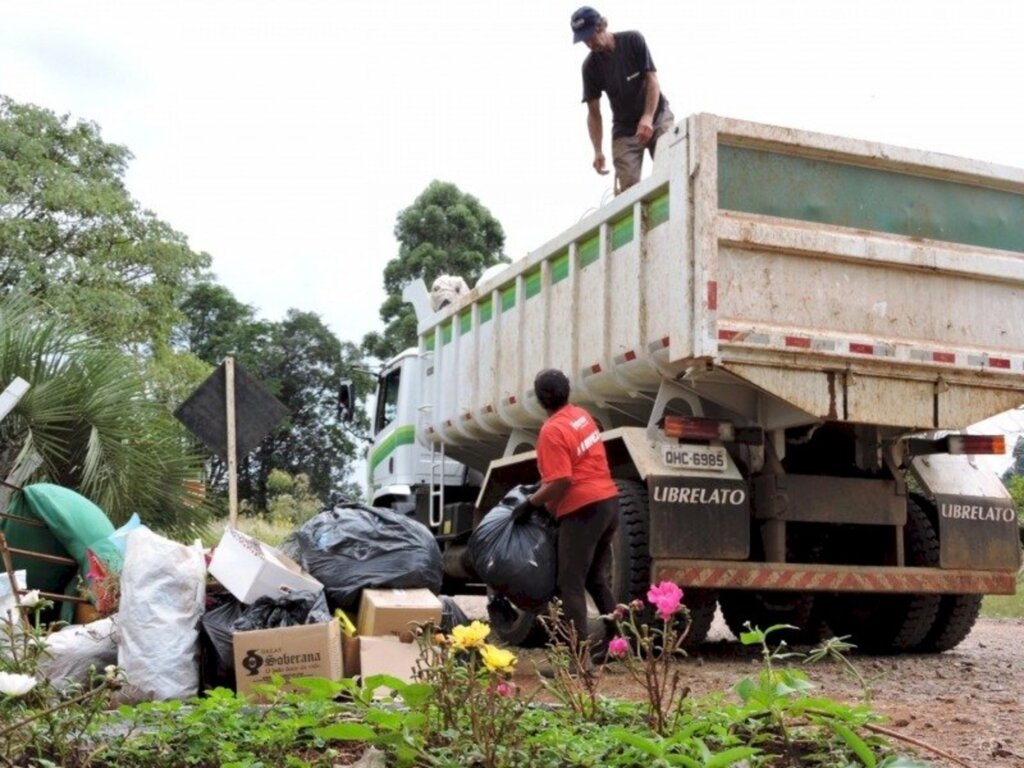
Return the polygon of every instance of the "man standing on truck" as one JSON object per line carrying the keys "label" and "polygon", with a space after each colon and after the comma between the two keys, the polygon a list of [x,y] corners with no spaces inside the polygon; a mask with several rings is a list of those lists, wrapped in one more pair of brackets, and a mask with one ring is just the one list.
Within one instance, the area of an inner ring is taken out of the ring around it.
{"label": "man standing on truck", "polygon": [[558,523],[558,565],[557,584],[565,618],[573,624],[580,643],[588,639],[586,593],[590,593],[600,613],[605,616],[614,610],[616,603],[611,587],[611,544],[619,522],[618,490],[611,476],[604,445],[597,424],[584,409],[568,403],[570,388],[569,380],[561,370],[545,369],[535,376],[534,389],[538,400],[550,416],[541,428],[536,447],[538,465],[542,481],[540,487],[515,508],[514,517],[520,520],[539,507],[546,506]]}
{"label": "man standing on truck", "polygon": [[571,20],[574,44],[583,41],[590,50],[582,66],[583,86],[583,99],[588,109],[587,126],[594,153],[593,167],[600,174],[607,174],[603,150],[603,127],[599,101],[602,90],[608,95],[612,112],[612,153],[615,172],[615,190],[617,195],[638,182],[641,174],[644,150],[648,150],[653,158],[657,139],[674,125],[674,117],[661,90],[651,54],[642,35],[634,30],[612,34],[607,28],[607,20],[591,7],[583,6],[573,13]]}

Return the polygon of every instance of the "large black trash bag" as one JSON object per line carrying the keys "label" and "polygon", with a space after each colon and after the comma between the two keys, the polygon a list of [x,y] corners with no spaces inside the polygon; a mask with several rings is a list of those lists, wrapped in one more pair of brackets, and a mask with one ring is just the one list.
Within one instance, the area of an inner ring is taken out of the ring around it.
{"label": "large black trash bag", "polygon": [[245,606],[227,592],[219,598],[218,604],[206,611],[201,619],[200,645],[202,662],[201,667],[202,690],[220,687],[235,689],[233,645],[234,622],[241,616]]}
{"label": "large black trash bag", "polygon": [[439,596],[442,606],[442,617],[440,629],[445,633],[450,633],[455,626],[468,625],[470,622],[466,614],[451,596]]}
{"label": "large black trash bag", "polygon": [[323,592],[296,591],[285,596],[279,597],[261,596],[245,609],[233,623],[233,630],[237,632],[297,626],[308,624],[326,623],[332,620]]}
{"label": "large black trash bag", "polygon": [[436,593],[440,591],[443,573],[440,549],[429,529],[418,521],[388,509],[349,504],[321,512],[304,524],[289,537],[281,549],[324,585],[329,608],[348,610],[357,607],[363,588],[427,588]]}
{"label": "large black trash bag", "polygon": [[546,511],[537,510],[524,520],[517,522],[512,519],[513,508],[528,495],[523,486],[518,486],[509,492],[501,502],[486,514],[469,539],[468,552],[470,563],[477,574],[494,592],[505,597],[522,610],[540,611],[556,593],[557,579],[557,531],[551,518]]}

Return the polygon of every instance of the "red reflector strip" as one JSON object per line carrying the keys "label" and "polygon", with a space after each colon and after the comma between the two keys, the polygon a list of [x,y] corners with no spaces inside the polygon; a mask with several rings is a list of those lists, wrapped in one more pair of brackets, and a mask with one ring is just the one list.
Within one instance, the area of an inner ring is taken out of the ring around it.
{"label": "red reflector strip", "polygon": [[494,409],[493,405],[489,404],[483,410],[484,413],[493,413]]}
{"label": "red reflector strip", "polygon": [[709,281],[707,285],[708,295],[707,303],[709,310],[717,310],[717,281]]}
{"label": "red reflector strip", "polygon": [[1011,365],[1009,359],[1001,358],[988,358],[988,365],[991,367],[1003,369],[1010,369]]}
{"label": "red reflector strip", "polygon": [[514,406],[517,402],[517,398],[514,396],[510,396],[508,399],[508,403]]}
{"label": "red reflector strip", "polygon": [[810,349],[811,345],[811,340],[809,337],[791,336],[785,336],[785,345],[791,347]]}
{"label": "red reflector strip", "polygon": [[467,421],[471,420],[473,418],[472,414],[467,412],[463,415],[463,419]]}
{"label": "red reflector strip", "polygon": [[739,331],[720,330],[718,334],[718,339],[725,341],[731,341],[739,335]]}
{"label": "red reflector strip", "polygon": [[955,354],[946,352],[933,352],[932,357],[933,361],[943,363],[948,363],[950,364],[955,363]]}
{"label": "red reflector strip", "polygon": [[596,374],[600,373],[602,369],[600,364],[594,364],[589,368],[590,374]]}
{"label": "red reflector strip", "polygon": [[866,354],[870,355],[874,354],[874,346],[872,345],[860,343],[849,343],[849,349],[851,353]]}
{"label": "red reflector strip", "polygon": [[1005,453],[1005,437],[1001,435],[995,436],[973,435],[949,435],[948,440],[949,454],[992,454],[999,455]]}
{"label": "red reflector strip", "polygon": [[635,351],[630,350],[625,353],[624,358],[627,362],[635,360],[637,356]]}

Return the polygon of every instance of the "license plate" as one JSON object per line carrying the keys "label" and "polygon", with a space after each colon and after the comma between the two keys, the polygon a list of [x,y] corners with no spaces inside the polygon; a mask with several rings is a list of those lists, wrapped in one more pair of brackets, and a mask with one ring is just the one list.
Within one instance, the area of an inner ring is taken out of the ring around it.
{"label": "license plate", "polygon": [[682,445],[668,445],[663,448],[663,462],[666,467],[676,469],[690,469],[721,472],[726,470],[728,464],[725,447]]}

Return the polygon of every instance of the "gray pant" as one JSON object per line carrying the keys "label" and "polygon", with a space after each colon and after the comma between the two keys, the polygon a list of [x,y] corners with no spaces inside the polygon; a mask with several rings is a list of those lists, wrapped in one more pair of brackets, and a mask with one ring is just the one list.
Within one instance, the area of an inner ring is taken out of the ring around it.
{"label": "gray pant", "polygon": [[616,604],[611,582],[612,542],[619,523],[619,503],[616,497],[587,505],[559,519],[558,529],[558,588],[565,619],[572,622],[581,641],[588,638],[587,624],[586,593],[589,592],[601,614],[612,613]]}
{"label": "gray pant", "polygon": [[663,134],[674,126],[675,119],[671,109],[666,106],[658,120],[653,127],[653,133],[650,141],[645,144],[639,141],[635,135],[617,138],[612,140],[612,156],[616,174],[615,181],[615,193],[619,194],[638,182],[641,175],[644,151],[648,149],[653,159],[657,141]]}

